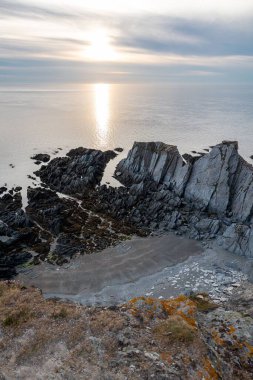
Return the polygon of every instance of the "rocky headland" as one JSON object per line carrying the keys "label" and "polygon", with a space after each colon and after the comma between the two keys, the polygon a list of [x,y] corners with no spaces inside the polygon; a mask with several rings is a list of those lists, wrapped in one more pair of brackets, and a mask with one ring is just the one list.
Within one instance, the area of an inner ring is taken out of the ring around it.
{"label": "rocky headland", "polygon": [[0,278],[11,278],[15,273],[15,266],[28,262],[35,265],[44,260],[59,264],[68,262],[75,255],[95,252],[115,244],[135,234],[142,236],[174,230],[176,234],[203,241],[207,246],[214,242],[230,252],[249,258],[253,258],[253,232],[252,228],[253,206],[253,167],[239,155],[237,142],[225,141],[213,147],[210,151],[197,156],[186,154],[181,156],[176,147],[159,142],[141,143],[136,141],[125,159],[121,160],[116,167],[115,176],[123,185],[116,188],[100,184],[107,163],[118,154],[113,151],[101,151],[83,148],[72,149],[65,157],[58,157],[41,166],[35,173],[41,181],[41,186],[27,189],[28,206],[23,210],[20,187],[9,191],[4,187],[0,200]]}

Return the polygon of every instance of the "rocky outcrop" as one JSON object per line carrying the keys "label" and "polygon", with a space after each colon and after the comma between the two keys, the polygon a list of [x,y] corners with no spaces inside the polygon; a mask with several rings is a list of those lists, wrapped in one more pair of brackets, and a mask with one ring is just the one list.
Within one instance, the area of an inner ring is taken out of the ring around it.
{"label": "rocky outcrop", "polygon": [[[97,213],[101,213],[151,231],[158,229],[163,230],[175,230],[177,234],[185,234],[194,239],[213,239],[220,235],[219,244],[230,251],[253,258],[253,251],[250,244],[251,224],[253,201],[253,168],[239,155],[237,142],[231,141],[225,141],[213,147],[210,152],[195,156],[188,154],[180,155],[177,147],[159,142],[135,142],[127,157],[119,162],[115,171],[115,177],[126,187],[113,188],[105,186],[95,187],[100,181],[106,162],[116,154],[111,151],[103,152],[80,148],[70,151],[66,157],[53,159],[48,165],[41,168],[37,173],[43,181],[52,189],[79,197],[83,202],[83,207]],[[246,235],[242,237],[233,226],[241,223]]]}
{"label": "rocky outcrop", "polygon": [[4,194],[0,199],[0,278],[8,279],[9,278],[16,274],[15,267],[26,262],[27,260],[31,258],[31,254],[23,249],[27,241],[34,241],[35,237],[33,231],[33,224],[22,208],[22,200],[21,195],[18,191],[14,196],[9,193]]}
{"label": "rocky outcrop", "polygon": [[233,189],[232,186],[234,177],[238,166],[239,156],[237,151],[238,147],[236,142],[225,142],[214,147],[210,153],[206,154],[200,158],[194,163],[184,191],[184,196],[186,200],[194,204],[195,208],[202,209],[221,215],[225,214],[228,208],[231,193]]}
{"label": "rocky outcrop", "polygon": [[100,184],[105,167],[109,160],[115,157],[116,153],[112,151],[103,152],[98,150],[81,148],[72,149],[67,155],[67,157],[63,157],[52,159],[47,166],[42,166],[35,174],[40,177],[42,181],[49,185],[51,189],[64,193],[76,196],[80,196],[88,190],[91,189]]}
{"label": "rocky outcrop", "polygon": [[[253,167],[238,154],[238,143],[233,141],[225,141],[212,148],[210,152],[198,157],[193,157],[189,154],[181,156],[176,147],[159,142],[147,143],[135,143],[125,159],[118,164],[116,171],[116,177],[131,189],[143,189],[144,183],[148,187],[156,185],[156,192],[170,194],[170,199],[181,198],[177,205],[181,209],[173,212],[173,217],[166,206],[159,207],[157,201],[148,206],[147,214],[153,211],[154,221],[156,220],[156,211],[163,209],[165,214],[162,218],[162,225],[181,227],[180,220],[187,219],[186,225],[192,224],[190,236],[198,236],[199,224],[206,225],[204,236],[216,236],[219,231],[225,235],[219,241],[223,247],[233,252],[253,258],[253,246],[251,249],[251,225],[253,213]],[[194,222],[194,218],[190,218],[185,212],[184,201],[191,210],[191,216],[198,210],[208,215],[202,215],[203,220]],[[134,212],[139,215],[138,206]],[[240,223],[244,226],[239,226],[233,223]],[[165,196],[163,202],[167,202]]]}
{"label": "rocky outcrop", "polygon": [[218,244],[227,250],[236,253],[237,255],[244,256],[251,258],[253,258],[253,230],[250,226],[242,224],[233,223],[228,227],[222,235],[218,239]]}
{"label": "rocky outcrop", "polygon": [[179,153],[176,146],[168,145],[161,142],[155,142],[143,143],[135,142],[132,149],[130,150],[126,159],[120,161],[116,169],[116,176],[123,184],[128,185],[139,183],[147,179],[151,179],[158,184],[164,184],[173,189],[177,194],[181,195],[189,176],[191,168],[191,164],[186,165],[185,162]]}
{"label": "rocky outcrop", "polygon": [[[177,147],[159,142],[151,143],[134,143],[133,147],[128,154],[127,158],[121,161],[118,165],[116,171],[117,177],[123,184],[130,185],[139,183],[148,178],[158,184],[162,184],[166,185],[178,195],[183,196],[186,201],[190,203],[197,209],[205,210],[219,215],[223,215],[228,211],[232,211],[235,218],[244,222],[249,216],[251,207],[246,205],[248,198],[253,199],[251,186],[253,178],[253,171],[252,166],[246,163],[238,154],[238,146],[237,142],[230,142],[224,141],[223,143],[215,146],[210,153],[206,153],[199,157],[184,156],[186,160],[179,154]],[[243,182],[245,185],[238,185]],[[246,201],[242,196],[243,193]]]}
{"label": "rocky outcrop", "polygon": [[[220,246],[234,253],[248,257],[253,257],[252,209],[253,205],[253,168],[238,153],[238,143],[226,141],[213,147],[211,151],[198,156],[185,155],[181,156],[176,147],[159,142],[141,143],[136,142],[124,160],[120,161],[114,174],[125,186],[114,188],[105,185],[99,186],[106,164],[117,154],[113,151],[103,152],[96,150],[82,148],[72,149],[65,157],[55,158],[35,173],[42,179],[44,188],[28,188],[28,207],[23,211],[20,187],[8,191],[4,187],[0,199],[0,261],[12,264],[2,269],[2,277],[22,259],[27,260],[27,252],[32,252],[34,264],[46,259],[59,264],[67,261],[76,254],[94,252],[116,243],[126,235],[136,232],[142,235],[155,231],[173,231],[177,234],[200,240],[216,239]],[[60,196],[59,192],[72,196]]]}
{"label": "rocky outcrop", "polygon": [[36,160],[36,161],[41,163],[42,162],[46,163],[46,162],[50,161],[50,155],[48,154],[38,153],[40,154],[37,154],[31,157],[31,159]]}

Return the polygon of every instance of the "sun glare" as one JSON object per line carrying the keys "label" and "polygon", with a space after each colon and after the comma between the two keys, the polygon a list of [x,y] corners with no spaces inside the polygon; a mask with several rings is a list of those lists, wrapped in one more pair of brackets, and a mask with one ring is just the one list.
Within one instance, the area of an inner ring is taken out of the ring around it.
{"label": "sun glare", "polygon": [[116,59],[116,54],[115,50],[112,46],[107,31],[103,29],[98,29],[90,33],[90,34],[88,38],[89,42],[89,46],[86,52],[89,59],[99,61],[111,61]]}
{"label": "sun glare", "polygon": [[96,125],[97,133],[97,137],[100,144],[102,146],[106,145],[108,136],[109,120],[110,114],[109,116],[110,103],[109,105],[110,99],[110,88],[109,84],[98,83],[94,85],[95,114]]}

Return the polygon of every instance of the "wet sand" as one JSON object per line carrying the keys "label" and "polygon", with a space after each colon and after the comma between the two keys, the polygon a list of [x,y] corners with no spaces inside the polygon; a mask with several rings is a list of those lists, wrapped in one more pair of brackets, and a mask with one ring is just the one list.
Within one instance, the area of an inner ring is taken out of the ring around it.
{"label": "wet sand", "polygon": [[198,242],[177,236],[171,233],[166,235],[143,238],[134,238],[131,240],[123,242],[116,247],[108,248],[101,252],[90,255],[81,256],[71,261],[69,265],[62,267],[55,266],[45,263],[28,270],[22,270],[17,279],[27,284],[40,287],[46,297],[50,297],[54,296],[74,300],[83,303],[115,303],[123,301],[133,295],[141,295],[146,287],[140,286],[135,288],[137,282],[147,278],[162,271],[165,268],[173,266],[186,260],[190,257],[202,254],[204,250]]}

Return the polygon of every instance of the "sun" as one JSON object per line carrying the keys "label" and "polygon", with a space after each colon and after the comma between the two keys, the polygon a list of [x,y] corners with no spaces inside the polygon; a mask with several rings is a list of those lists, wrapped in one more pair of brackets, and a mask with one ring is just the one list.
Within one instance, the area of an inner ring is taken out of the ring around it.
{"label": "sun", "polygon": [[89,34],[88,39],[88,43],[89,45],[86,51],[86,55],[90,60],[99,61],[111,61],[116,59],[116,52],[112,45],[111,44],[110,38],[107,31],[104,29],[97,29],[95,30]]}

